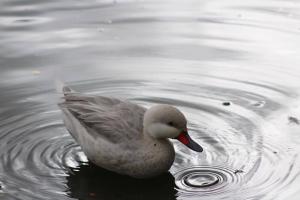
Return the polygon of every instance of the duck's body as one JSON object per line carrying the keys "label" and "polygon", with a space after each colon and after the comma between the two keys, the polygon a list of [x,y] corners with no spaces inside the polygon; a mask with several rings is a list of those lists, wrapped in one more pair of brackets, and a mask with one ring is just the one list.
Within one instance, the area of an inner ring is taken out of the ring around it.
{"label": "duck's body", "polygon": [[[151,177],[167,171],[171,166],[174,160],[175,154],[172,143],[166,138],[153,137],[144,127],[145,123],[144,121],[146,109],[138,105],[126,101],[122,101],[117,99],[98,96],[92,96],[76,93],[67,87],[64,87],[65,102],[59,104],[63,112],[64,120],[66,126],[68,130],[81,147],[84,152],[90,160],[97,165],[120,174],[128,175],[133,177],[142,178]],[[154,133],[157,129],[155,125]]]}

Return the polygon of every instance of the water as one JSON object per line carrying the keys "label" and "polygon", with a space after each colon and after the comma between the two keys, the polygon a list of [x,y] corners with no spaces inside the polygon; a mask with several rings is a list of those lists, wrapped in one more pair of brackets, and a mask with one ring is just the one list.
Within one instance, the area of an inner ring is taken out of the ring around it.
{"label": "water", "polygon": [[[76,199],[210,199],[265,200],[298,200],[300,196],[300,146],[300,105],[299,96],[300,56],[300,2],[293,0],[236,1],[232,0],[208,1],[204,0],[168,1],[83,1],[71,0],[61,1],[3,0],[0,4],[0,64],[1,68],[0,81],[0,199],[8,200],[55,199],[67,200]],[[183,111],[189,120],[190,135],[205,148],[202,155],[191,151],[174,141],[177,156],[169,174],[148,180],[136,180],[114,174],[98,168],[89,163],[81,149],[68,133],[63,124],[57,104],[61,95],[56,92],[54,83],[56,79],[62,80],[80,92],[126,98],[147,107],[157,103],[173,104]]]}

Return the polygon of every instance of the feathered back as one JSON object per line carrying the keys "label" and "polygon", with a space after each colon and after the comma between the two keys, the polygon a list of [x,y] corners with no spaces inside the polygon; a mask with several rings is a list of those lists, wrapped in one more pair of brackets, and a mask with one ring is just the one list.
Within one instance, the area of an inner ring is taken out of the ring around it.
{"label": "feathered back", "polygon": [[[85,95],[76,92],[69,87],[63,86],[64,99],[65,101],[59,105],[63,112],[69,116],[64,120],[73,120],[73,122],[68,124],[80,123],[87,131],[92,136],[96,139],[102,139],[112,143],[120,143],[134,139],[141,138],[143,133],[143,117],[145,112],[144,108],[132,103],[126,101],[122,101],[117,99],[99,96]],[[67,126],[72,135],[81,133],[72,133],[73,132],[80,132],[75,130],[71,131]]]}

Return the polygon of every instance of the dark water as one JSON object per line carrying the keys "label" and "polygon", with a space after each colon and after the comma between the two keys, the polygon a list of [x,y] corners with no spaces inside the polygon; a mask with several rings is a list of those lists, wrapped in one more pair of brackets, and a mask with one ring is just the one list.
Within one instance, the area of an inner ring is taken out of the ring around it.
{"label": "dark water", "polygon": [[[101,199],[199,199],[212,200],[216,199],[241,200],[298,200],[300,196],[300,103],[299,99],[300,87],[300,2],[295,0],[236,1],[232,0],[140,1],[110,1],[92,0],[88,1],[68,0],[64,1],[2,0],[0,4],[0,93],[0,200]],[[169,173],[150,180],[137,180],[117,175],[95,167],[89,163],[80,148],[67,132],[63,124],[57,105],[60,95],[56,92],[54,81],[60,79],[80,92],[127,98],[146,107],[156,103],[170,103],[181,109],[188,118],[191,136],[205,148],[202,154],[194,153],[175,141],[176,159]]]}

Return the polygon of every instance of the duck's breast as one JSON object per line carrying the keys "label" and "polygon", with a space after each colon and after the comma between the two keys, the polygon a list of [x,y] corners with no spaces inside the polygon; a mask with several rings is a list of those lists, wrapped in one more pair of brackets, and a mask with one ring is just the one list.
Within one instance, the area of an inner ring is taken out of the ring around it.
{"label": "duck's breast", "polygon": [[132,152],[128,152],[127,157],[128,158],[127,162],[124,162],[123,168],[121,173],[129,175],[135,177],[139,178],[143,178],[152,177],[163,173],[168,171],[172,165],[174,161],[175,156],[175,152],[173,146],[171,142],[167,140],[161,140],[157,141],[153,140],[148,141],[146,140],[139,144],[140,148],[139,150]]}

